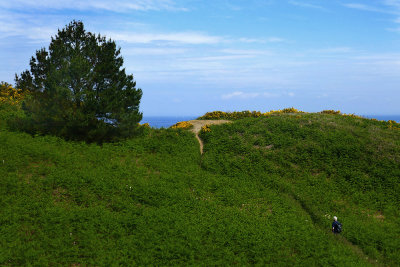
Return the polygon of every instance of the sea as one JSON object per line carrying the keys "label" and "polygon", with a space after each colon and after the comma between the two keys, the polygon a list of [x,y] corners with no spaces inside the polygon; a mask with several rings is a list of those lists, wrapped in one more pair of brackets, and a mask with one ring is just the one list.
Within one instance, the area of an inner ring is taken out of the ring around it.
{"label": "sea", "polygon": [[[154,128],[167,128],[177,123],[177,122],[184,121],[192,120],[197,118],[201,116],[200,115],[198,116],[143,116],[143,118],[141,122],[140,121],[141,124],[145,123],[149,123],[150,126]],[[373,118],[379,120],[383,120],[385,121],[392,120],[397,122],[400,123],[400,115],[360,115],[363,117],[372,119]]]}
{"label": "sea", "polygon": [[199,117],[200,117],[200,115],[198,116],[143,116],[143,118],[140,124],[149,123],[150,127],[157,128],[167,128],[177,123],[178,122],[184,121],[193,120]]}
{"label": "sea", "polygon": [[360,115],[366,118],[370,118],[370,119],[374,118],[374,119],[386,121],[391,120],[395,121],[399,123],[400,123],[400,115]]}

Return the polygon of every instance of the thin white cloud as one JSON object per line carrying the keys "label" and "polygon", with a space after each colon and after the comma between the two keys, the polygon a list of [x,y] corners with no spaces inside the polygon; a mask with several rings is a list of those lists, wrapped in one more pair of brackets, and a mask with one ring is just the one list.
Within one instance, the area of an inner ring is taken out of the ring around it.
{"label": "thin white cloud", "polygon": [[[386,4],[393,7],[398,9],[400,12],[400,1],[392,0],[389,0],[385,1]],[[397,17],[393,22],[397,24],[400,24],[400,17]],[[388,30],[391,31],[400,32],[400,27],[396,27],[398,28],[390,29]]]}
{"label": "thin white cloud", "polygon": [[240,6],[231,4],[227,2],[226,4],[225,2],[226,7],[231,10],[234,11],[241,11],[242,9],[242,7]]}
{"label": "thin white cloud", "polygon": [[116,32],[107,32],[106,36],[116,40],[123,41],[129,43],[139,43],[146,44],[156,42],[167,42],[171,43],[192,44],[215,44],[223,42],[225,39],[219,36],[214,36],[201,33],[191,32],[164,33],[140,33],[126,32],[122,33]]}
{"label": "thin white cloud", "polygon": [[322,93],[324,94],[317,95],[316,98],[320,99],[321,98],[326,98],[330,96],[326,93]]}
{"label": "thin white cloud", "polygon": [[285,39],[277,37],[259,38],[249,38],[243,37],[238,39],[239,42],[248,43],[273,43],[284,42],[285,40]]}
{"label": "thin white cloud", "polygon": [[371,54],[355,56],[353,57],[354,59],[367,60],[380,60],[385,59],[400,60],[400,53],[378,53],[374,54]]}
{"label": "thin white cloud", "polygon": [[191,58],[193,57],[187,58],[185,58],[184,61],[197,62],[201,61],[218,62],[229,60],[234,60],[250,58],[254,58],[256,56],[254,55],[224,55],[222,56],[213,56],[199,57]]}
{"label": "thin white cloud", "polygon": [[292,5],[301,7],[308,8],[323,10],[325,10],[327,9],[323,7],[318,5],[302,2],[296,1],[289,1],[288,3]]}
{"label": "thin white cloud", "polygon": [[240,43],[241,42],[248,43],[260,43],[265,42],[264,40],[252,38],[239,38]]}
{"label": "thin white cloud", "polygon": [[318,49],[311,51],[314,52],[324,54],[340,54],[353,52],[353,49],[350,47],[329,47],[327,48]]}
{"label": "thin white cloud", "polygon": [[[398,16],[400,16],[400,0],[382,0],[382,7],[377,7],[375,6],[358,3],[351,3],[343,4],[345,7],[369,12],[373,12],[390,14]],[[400,27],[396,27],[394,28],[388,28],[385,30],[395,32],[400,32]],[[392,21],[395,23],[398,24],[400,23],[400,17],[398,17]]]}
{"label": "thin white cloud", "polygon": [[281,95],[274,93],[266,92],[262,93],[248,92],[238,91],[233,92],[228,94],[223,94],[221,97],[222,99],[227,100],[235,98],[242,99],[250,99],[262,97],[265,98],[271,98],[278,97]]}
{"label": "thin white cloud", "polygon": [[130,55],[138,56],[136,55],[145,56],[149,56],[170,55],[184,54],[188,51],[187,49],[179,48],[173,48],[165,47],[163,48],[124,48],[122,53],[126,56],[132,56]]}
{"label": "thin white cloud", "polygon": [[[270,37],[265,39],[235,38],[227,36],[218,36],[200,32],[189,31],[175,32],[154,32],[148,28],[146,24],[132,23],[137,32],[128,30],[120,29],[116,31],[113,30],[100,32],[102,35],[115,40],[133,44],[167,43],[180,45],[185,44],[199,45],[204,44],[235,43],[241,42],[250,43],[282,42],[284,39],[277,37]],[[49,41],[51,37],[57,33],[57,26],[61,28],[65,26],[63,18],[48,15],[39,19],[30,14],[25,14],[10,10],[4,10],[0,15],[0,35],[4,38],[12,36],[19,36],[24,37],[32,41],[37,42]],[[39,1],[39,5],[48,6],[52,6],[52,1]],[[144,51],[149,54],[162,54],[162,50]],[[28,5],[33,1],[29,0],[17,0],[17,3],[24,3]],[[141,2],[155,3],[162,0],[144,1],[138,1]],[[8,6],[7,2],[0,2],[0,6]],[[105,4],[103,0],[98,3],[93,4],[100,5]],[[62,7],[55,1],[54,7]],[[69,0],[69,3],[73,4],[74,0]],[[12,20],[9,19],[12,16]]]}
{"label": "thin white cloud", "polygon": [[61,1],[47,0],[15,0],[11,1],[0,1],[0,8],[15,9],[52,9],[59,10],[63,9],[82,10],[93,10],[93,9],[117,12],[125,12],[134,10],[141,11],[158,11],[162,10],[181,11],[186,11],[187,9],[176,5],[174,1],[170,0],[89,0],[85,1],[77,0],[65,0]]}
{"label": "thin white cloud", "polygon": [[271,98],[278,97],[281,95],[279,94],[266,92],[261,95],[266,98]]}
{"label": "thin white cloud", "polygon": [[285,39],[277,37],[270,37],[266,39],[268,43],[269,42],[273,43],[280,42],[284,42],[285,40]]}
{"label": "thin white cloud", "polygon": [[267,50],[263,50],[245,49],[223,49],[219,51],[225,54],[242,55],[273,55],[273,53],[271,51]]}
{"label": "thin white cloud", "polygon": [[253,39],[247,38],[231,39],[227,37],[211,35],[205,33],[197,32],[186,32],[164,33],[146,33],[124,32],[107,32],[106,36],[116,40],[123,41],[130,43],[140,43],[145,44],[157,42],[179,43],[184,44],[216,44],[225,42],[226,43],[244,42],[245,43],[264,43],[269,42],[273,43],[278,42],[283,42],[284,39],[276,37],[272,37],[265,39]]}
{"label": "thin white cloud", "polygon": [[[24,37],[28,39],[33,42],[38,42],[49,41],[52,35],[57,34],[57,28],[49,26],[38,23],[27,16],[22,16],[7,12],[3,12],[6,14],[0,15],[0,34],[2,38],[13,37]],[[13,15],[14,20],[10,20],[10,15]]]}
{"label": "thin white cloud", "polygon": [[384,4],[390,6],[400,9],[400,0],[384,0],[384,2],[383,0]]}
{"label": "thin white cloud", "polygon": [[238,98],[245,99],[258,97],[261,94],[257,93],[247,93],[239,91],[238,91],[231,93],[222,95],[221,98],[227,100],[227,99]]}
{"label": "thin white cloud", "polygon": [[391,10],[376,7],[368,5],[357,3],[348,3],[342,5],[348,8],[355,9],[356,9],[364,11],[375,12],[382,13],[397,14],[396,10],[391,9]]}
{"label": "thin white cloud", "polygon": [[[47,17],[48,24],[29,15],[18,14],[9,11],[5,11],[0,16],[0,34],[2,38],[20,36],[35,42],[50,41],[51,36],[54,36],[57,32],[57,25],[62,28],[64,26],[62,20],[52,17]],[[118,32],[110,31],[106,31],[101,33],[102,35],[117,41],[122,41],[133,44],[145,44],[161,42],[167,43],[188,44],[215,44],[223,42],[228,42],[228,40],[223,37],[210,35],[205,33],[193,32],[158,33],[148,33],[125,31]],[[160,54],[164,52],[159,49],[157,50],[142,51],[149,54]],[[175,50],[174,54],[181,51]],[[8,19],[11,17],[15,18],[12,20]]]}

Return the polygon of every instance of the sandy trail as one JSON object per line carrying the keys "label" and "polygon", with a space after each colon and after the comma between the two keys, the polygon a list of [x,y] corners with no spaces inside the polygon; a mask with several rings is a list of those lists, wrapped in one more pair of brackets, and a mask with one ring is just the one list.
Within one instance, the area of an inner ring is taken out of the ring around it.
{"label": "sandy trail", "polygon": [[232,121],[226,120],[191,120],[187,122],[190,122],[193,126],[194,127],[190,130],[196,135],[196,139],[197,139],[200,145],[200,153],[203,154],[203,142],[198,135],[198,134],[203,126],[206,125],[215,125],[220,124],[229,123]]}

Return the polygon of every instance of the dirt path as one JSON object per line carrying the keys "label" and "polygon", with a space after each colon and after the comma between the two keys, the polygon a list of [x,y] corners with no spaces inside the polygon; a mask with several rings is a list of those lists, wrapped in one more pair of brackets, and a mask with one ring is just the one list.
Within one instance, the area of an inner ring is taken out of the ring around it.
{"label": "dirt path", "polygon": [[200,145],[200,153],[203,154],[203,142],[198,135],[198,134],[203,126],[206,125],[215,125],[220,124],[229,123],[232,121],[224,120],[192,120],[187,122],[190,122],[193,126],[194,127],[190,130],[196,135],[196,139],[197,139]]}

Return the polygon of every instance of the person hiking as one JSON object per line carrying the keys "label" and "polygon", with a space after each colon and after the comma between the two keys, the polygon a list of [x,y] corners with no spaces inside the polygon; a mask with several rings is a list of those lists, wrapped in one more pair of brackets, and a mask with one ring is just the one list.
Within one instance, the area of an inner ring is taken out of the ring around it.
{"label": "person hiking", "polygon": [[332,224],[332,232],[336,234],[340,233],[342,230],[342,225],[341,223],[337,221],[337,217],[335,215],[333,218],[334,220]]}

